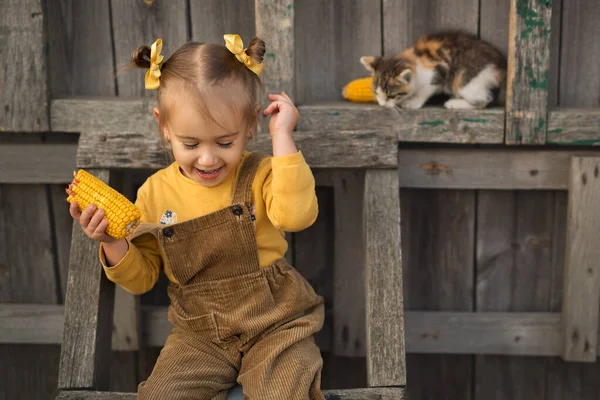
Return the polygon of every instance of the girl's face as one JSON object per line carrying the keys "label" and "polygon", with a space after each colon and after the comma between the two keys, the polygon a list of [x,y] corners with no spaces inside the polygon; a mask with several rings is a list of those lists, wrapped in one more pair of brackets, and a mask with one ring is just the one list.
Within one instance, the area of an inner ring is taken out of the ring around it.
{"label": "girl's face", "polygon": [[[209,109],[214,119],[207,116],[200,112],[195,102],[185,96],[181,96],[175,102],[169,116],[169,121],[161,130],[166,139],[171,145],[174,156],[185,176],[206,187],[213,187],[218,185],[233,173],[241,161],[247,141],[251,136],[251,131],[243,117],[234,112],[223,104]],[[155,108],[154,114],[158,121],[159,110]]]}

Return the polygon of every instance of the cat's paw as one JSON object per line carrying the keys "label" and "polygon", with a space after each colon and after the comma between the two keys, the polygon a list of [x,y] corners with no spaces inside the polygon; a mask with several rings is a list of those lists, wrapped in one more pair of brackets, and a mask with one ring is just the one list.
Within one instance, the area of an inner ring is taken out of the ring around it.
{"label": "cat's paw", "polygon": [[449,109],[473,109],[476,107],[463,99],[450,99],[444,103],[444,106]]}

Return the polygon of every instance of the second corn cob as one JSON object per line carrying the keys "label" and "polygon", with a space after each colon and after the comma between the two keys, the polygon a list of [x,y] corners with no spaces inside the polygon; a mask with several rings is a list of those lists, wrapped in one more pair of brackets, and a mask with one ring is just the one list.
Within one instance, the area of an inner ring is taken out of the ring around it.
{"label": "second corn cob", "polygon": [[366,77],[364,78],[359,78],[351,81],[343,88],[342,93],[344,99],[355,102],[376,102],[376,98],[372,88],[372,77]]}
{"label": "second corn cob", "polygon": [[74,180],[66,190],[69,195],[67,199],[68,203],[76,202],[80,211],[82,211],[92,204],[96,205],[97,209],[102,209],[105,213],[104,218],[109,222],[105,232],[111,236],[118,239],[124,238],[136,228],[140,224],[141,213],[139,209],[123,195],[93,175],[81,169],[74,174]]}

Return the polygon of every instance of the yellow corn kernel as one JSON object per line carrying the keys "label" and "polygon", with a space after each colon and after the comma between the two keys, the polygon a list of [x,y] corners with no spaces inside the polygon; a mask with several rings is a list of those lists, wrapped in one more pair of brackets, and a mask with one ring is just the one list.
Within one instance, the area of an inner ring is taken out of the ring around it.
{"label": "yellow corn kernel", "polygon": [[376,102],[376,98],[372,88],[372,77],[367,77],[356,79],[351,81],[343,88],[342,93],[344,99],[354,102]]}
{"label": "yellow corn kernel", "polygon": [[76,202],[81,212],[91,204],[96,205],[97,209],[102,209],[105,213],[104,218],[109,222],[105,232],[111,236],[118,239],[124,238],[134,230],[140,223],[141,213],[139,209],[123,195],[93,175],[81,169],[74,174],[74,180],[65,191],[70,195],[66,198],[69,203]]}

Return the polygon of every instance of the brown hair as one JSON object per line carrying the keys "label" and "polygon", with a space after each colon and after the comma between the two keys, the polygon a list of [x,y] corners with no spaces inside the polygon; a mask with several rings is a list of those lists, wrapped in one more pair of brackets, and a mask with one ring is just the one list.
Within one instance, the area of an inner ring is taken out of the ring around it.
{"label": "brown hair", "polygon": [[[160,86],[158,90],[158,104],[160,111],[160,124],[166,123],[170,109],[167,94],[171,86],[187,88],[194,94],[200,111],[218,123],[207,105],[206,98],[214,98],[215,95],[229,94],[235,112],[241,112],[246,122],[250,125],[256,121],[257,106],[259,106],[262,85],[259,77],[242,63],[223,45],[194,42],[188,42],[176,49],[170,57],[166,58],[161,67]],[[132,54],[132,67],[148,69],[150,65],[151,48],[145,45],[137,48]],[[265,42],[255,36],[248,46],[245,52],[258,63],[262,63],[265,52]],[[225,85],[227,90],[222,90]]]}

